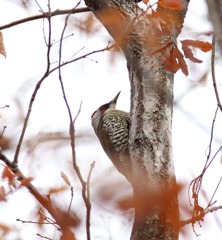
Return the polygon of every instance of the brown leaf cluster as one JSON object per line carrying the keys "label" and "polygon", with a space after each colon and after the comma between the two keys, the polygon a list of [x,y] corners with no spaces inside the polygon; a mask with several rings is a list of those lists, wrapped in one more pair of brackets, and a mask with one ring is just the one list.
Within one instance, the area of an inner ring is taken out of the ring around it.
{"label": "brown leaf cluster", "polygon": [[170,51],[170,53],[166,58],[164,63],[165,69],[174,73],[175,73],[180,69],[181,69],[183,73],[187,76],[189,73],[187,64],[184,58],[184,57],[196,63],[200,63],[203,61],[193,56],[192,47],[197,48],[204,52],[208,52],[212,49],[212,45],[210,43],[198,40],[184,40],[182,41],[181,41],[183,53],[179,50],[177,46],[173,46]]}

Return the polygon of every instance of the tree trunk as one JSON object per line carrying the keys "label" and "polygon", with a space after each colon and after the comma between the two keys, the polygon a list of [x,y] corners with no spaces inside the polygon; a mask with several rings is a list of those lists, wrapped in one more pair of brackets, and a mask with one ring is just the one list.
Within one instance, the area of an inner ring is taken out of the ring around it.
{"label": "tree trunk", "polygon": [[[131,122],[129,146],[132,175],[133,180],[132,185],[134,191],[135,209],[135,218],[131,236],[131,240],[158,240],[162,239],[173,240],[178,239],[179,225],[178,226],[179,214],[177,196],[177,190],[172,155],[171,130],[173,102],[173,74],[164,69],[165,54],[176,44],[178,34],[180,33],[182,27],[188,4],[187,0],[178,1],[180,5],[173,10],[172,7],[162,7],[159,4],[154,14],[148,15],[137,8],[135,1],[119,0],[85,0],[87,6],[91,9],[120,47],[126,57],[131,87]],[[167,0],[166,3],[171,1]]]}

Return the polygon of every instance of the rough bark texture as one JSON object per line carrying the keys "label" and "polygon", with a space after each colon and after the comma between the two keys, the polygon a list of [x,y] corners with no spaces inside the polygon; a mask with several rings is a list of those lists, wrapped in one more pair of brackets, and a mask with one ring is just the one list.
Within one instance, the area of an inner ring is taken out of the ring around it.
{"label": "rough bark texture", "polygon": [[216,36],[216,40],[220,48],[222,54],[222,51],[222,16],[222,0],[207,0],[208,7],[209,13],[210,18],[213,25],[215,34]]}
{"label": "rough bark texture", "polygon": [[166,46],[169,42],[176,43],[177,37],[181,30],[189,1],[181,0],[183,8],[180,10],[171,10],[167,8],[158,7],[155,15],[148,17],[147,14],[142,14],[133,1],[121,0],[85,0],[87,6],[92,10],[121,48],[126,58],[131,88],[131,123],[129,145],[130,157],[133,181],[132,186],[134,191],[135,209],[135,218],[131,236],[131,240],[159,240],[163,239],[172,240],[178,239],[178,234],[179,230],[178,226],[179,214],[174,169],[172,155],[171,132],[173,101],[173,74],[165,70],[164,65]]}

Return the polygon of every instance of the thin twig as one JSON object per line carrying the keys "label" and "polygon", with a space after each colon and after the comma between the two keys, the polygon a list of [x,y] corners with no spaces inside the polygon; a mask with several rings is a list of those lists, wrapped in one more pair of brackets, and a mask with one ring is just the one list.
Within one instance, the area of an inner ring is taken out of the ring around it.
{"label": "thin twig", "polygon": [[95,161],[94,160],[92,164],[91,164],[87,179],[87,196],[90,201],[90,181],[93,169],[94,169],[95,165]]}
{"label": "thin twig", "polygon": [[14,157],[13,164],[16,165],[18,164],[18,158],[20,150],[24,137],[28,123],[32,109],[33,105],[34,102],[38,91],[41,86],[42,83],[46,78],[49,74],[50,73],[46,71],[42,78],[38,81],[34,90],[32,94],[32,96],[30,100],[27,113],[24,120],[23,126],[18,143],[16,147],[16,149]]}
{"label": "thin twig", "polygon": [[44,236],[38,233],[36,235],[39,237],[43,239],[50,240],[54,240],[54,239]]}
{"label": "thin twig", "polygon": [[66,61],[67,62],[64,62],[50,70],[50,74],[56,70],[64,66],[77,61],[83,59],[84,59],[91,55],[102,52],[112,50],[110,49],[115,48],[113,47],[117,45],[116,44],[112,44],[100,49],[91,51],[91,52],[84,54],[74,59]]}
{"label": "thin twig", "polygon": [[6,106],[0,107],[0,109],[9,108],[9,105],[4,105]]}
{"label": "thin twig", "polygon": [[33,16],[32,16],[25,18],[14,21],[5,25],[0,26],[0,30],[1,30],[16,26],[21,24],[24,23],[35,20],[47,18],[49,17],[49,15],[52,17],[60,15],[70,14],[69,13],[73,14],[86,12],[90,12],[90,9],[88,7],[84,7],[82,8],[77,8],[60,10],[58,9],[54,11],[50,12],[45,12],[41,14]]}
{"label": "thin twig", "polygon": [[[212,202],[213,200],[213,199],[217,191],[222,180],[222,177],[221,177],[217,185],[217,187],[216,187],[214,192],[206,208],[204,209],[207,209],[214,204]],[[215,203],[215,202],[214,201],[214,203]]]}
{"label": "thin twig", "polygon": [[44,12],[41,6],[37,0],[35,0],[36,3],[40,10],[38,10],[42,13],[44,13]]}
{"label": "thin twig", "polygon": [[[13,162],[14,166],[17,166],[18,162],[18,158],[20,150],[24,137],[27,127],[30,116],[35,99],[39,89],[40,89],[42,82],[49,76],[50,72],[50,60],[51,42],[51,18],[49,17],[47,18],[48,22],[48,25],[49,31],[47,47],[47,52],[46,56],[47,60],[46,69],[44,74],[40,80],[37,83],[31,98],[29,104],[28,110],[24,121],[22,130],[16,149]],[[48,16],[50,16],[50,6],[49,4],[49,9]]]}
{"label": "thin twig", "polygon": [[[202,185],[202,182],[204,174],[208,168],[211,164],[215,157],[215,156],[213,157],[209,163],[208,162],[210,158],[211,154],[212,143],[213,139],[214,128],[217,114],[218,110],[218,106],[217,108],[212,122],[211,130],[210,141],[208,149],[209,149],[208,154],[206,159],[205,164],[201,173],[199,176],[192,180],[189,186],[188,193],[190,192],[190,188],[192,185],[192,198],[194,198],[195,203],[193,204],[198,206],[198,195]],[[189,198],[190,205],[192,205],[191,202],[190,197],[188,194]],[[216,154],[217,156],[219,149]]]}
{"label": "thin twig", "polygon": [[67,213],[69,214],[69,213],[71,209],[73,199],[74,193],[72,185],[70,188],[71,193],[71,197],[68,209]]}
{"label": "thin twig", "polygon": [[4,125],[2,132],[0,134],[0,140],[2,138],[5,131],[7,127],[5,126]]}
{"label": "thin twig", "polygon": [[212,75],[213,85],[214,89],[217,102],[218,106],[222,112],[222,107],[218,91],[217,86],[215,72],[215,36],[213,33],[212,42],[212,48],[211,63],[211,69]]}
{"label": "thin twig", "polygon": [[[60,40],[59,53],[59,63],[58,67],[59,75],[59,79],[62,91],[64,101],[67,109],[70,122],[70,139],[71,143],[72,155],[73,167],[77,175],[82,187],[82,197],[86,207],[86,215],[90,217],[91,204],[88,199],[86,193],[86,185],[87,185],[83,178],[79,168],[77,164],[76,158],[75,147],[75,128],[74,124],[81,110],[81,102],[79,110],[76,116],[73,121],[72,113],[66,96],[66,95],[63,82],[62,79],[61,69],[62,63],[61,65],[62,57],[62,45],[66,28],[67,27],[68,19],[71,13],[66,16],[64,27],[61,36]],[[91,239],[89,226],[88,228],[86,225],[87,240]]]}
{"label": "thin twig", "polygon": [[210,166],[215,158],[222,149],[222,147],[221,145],[213,156],[212,158],[206,167],[207,168]]}
{"label": "thin twig", "polygon": [[87,187],[86,189],[87,193],[86,191],[88,202],[88,206],[86,218],[86,226],[87,236],[90,236],[90,227],[91,223],[90,225],[91,213],[91,206],[90,191],[90,183],[91,175],[95,165],[95,161],[91,164],[87,179],[87,184],[86,182]]}
{"label": "thin twig", "polygon": [[211,155],[212,144],[213,140],[214,132],[214,128],[215,124],[218,111],[218,107],[217,106],[215,113],[212,123],[211,130],[210,141],[208,149],[209,149],[207,157],[204,168],[208,168],[209,166],[208,162]]}
{"label": "thin twig", "polygon": [[57,227],[56,222],[43,222],[35,221],[25,220],[17,219],[15,220],[24,224],[25,223],[33,224],[46,225],[54,225],[57,229],[58,230],[59,230],[58,225]]}
{"label": "thin twig", "polygon": [[79,109],[73,121],[73,123],[75,123],[78,117],[81,112],[82,104],[82,100],[80,103]]}
{"label": "thin twig", "polygon": [[[222,146],[220,147],[213,157],[212,158],[211,156],[211,152],[213,139],[214,129],[216,119],[218,110],[218,106],[217,108],[212,122],[211,133],[211,134],[209,146],[209,150],[205,164],[201,173],[199,176],[192,180],[189,186],[188,190],[188,194],[189,194],[191,186],[192,188],[192,196],[194,203],[194,205],[192,215],[192,219],[195,219],[196,216],[202,216],[204,213],[204,208],[199,205],[199,195],[202,185],[203,178],[205,173],[209,167],[212,163],[215,158],[222,148]],[[211,203],[214,196],[218,188],[219,187],[217,187],[214,193],[205,210],[211,206]],[[192,205],[191,202],[190,195],[188,195],[191,206]],[[194,227],[193,225],[193,230],[195,233]],[[210,158],[210,156],[211,157],[211,161]]]}

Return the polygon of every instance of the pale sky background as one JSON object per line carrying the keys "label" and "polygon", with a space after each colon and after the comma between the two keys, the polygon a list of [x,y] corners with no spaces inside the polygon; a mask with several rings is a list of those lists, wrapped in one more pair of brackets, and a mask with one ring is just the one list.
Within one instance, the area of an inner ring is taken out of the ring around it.
{"label": "pale sky background", "polygon": [[[82,100],[81,112],[76,123],[76,133],[81,136],[77,141],[76,147],[78,163],[86,178],[91,162],[96,161],[95,169],[93,170],[91,190],[92,198],[92,239],[100,239],[125,240],[129,239],[132,221],[125,220],[124,215],[130,215],[131,211],[124,213],[117,209],[108,202],[102,205],[97,199],[97,189],[103,182],[108,183],[111,178],[113,182],[120,180],[125,183],[124,178],[118,174],[103,151],[92,130],[90,119],[91,113],[101,105],[109,101],[121,90],[118,105],[119,109],[129,111],[130,89],[125,59],[120,53],[111,65],[111,53],[102,52],[64,67],[62,72],[66,93],[74,117]],[[210,73],[205,83],[201,84],[197,83],[198,79],[210,68],[210,53],[202,53],[196,50],[196,56],[203,60],[202,64],[189,63],[190,74],[187,78],[179,71],[175,76],[175,103],[173,125],[173,140],[175,169],[178,182],[185,184],[184,190],[180,197],[180,201],[188,205],[187,192],[188,185],[192,179],[200,174],[206,159],[210,138],[211,127],[217,104],[214,93]],[[5,134],[13,138],[13,150],[16,145],[21,129],[21,116],[16,101],[21,103],[22,110],[26,113],[29,100],[37,82],[45,71],[46,48],[43,36],[43,20],[38,20],[7,29],[2,31],[8,58],[0,57],[0,106],[11,105],[8,109],[0,110],[1,119],[0,126],[8,125]],[[20,160],[20,168],[28,176],[34,176],[33,183],[43,194],[47,187],[64,184],[59,172],[64,171],[74,183],[74,198],[73,209],[77,208],[84,217],[85,212],[79,191],[79,186],[73,175],[71,168],[71,157],[69,143],[65,142],[68,146],[58,150],[52,142],[50,150],[42,144],[37,146],[33,153],[29,154],[27,146],[21,149]],[[46,79],[39,91],[35,101],[25,139],[33,138],[33,143],[37,140],[41,133],[52,131],[68,131],[68,116],[64,103],[58,78],[58,71]],[[21,239],[37,239],[36,234],[39,230],[32,224],[21,224],[15,219],[30,220],[35,219],[35,214],[29,212],[36,210],[36,202],[26,189],[20,189],[11,194],[6,203],[0,201],[0,224],[6,223],[17,228],[23,227],[21,234]],[[79,32],[74,25],[78,23],[77,19],[84,20],[86,13],[71,16],[67,35],[74,34],[63,42],[63,57],[64,61],[76,53],[80,56],[91,51],[105,47],[111,38],[103,28],[96,33],[89,36]],[[208,20],[206,4],[204,0],[191,0],[183,31],[179,39],[188,39],[192,38],[211,42],[211,38],[201,33],[212,31],[211,25]],[[214,239],[218,240],[222,239],[222,220],[219,226],[216,222],[215,215],[221,219],[221,209],[215,214],[207,214],[201,228],[196,224],[196,231],[200,236],[196,237],[189,224],[186,228],[188,235],[181,235],[179,239],[200,240]],[[25,9],[19,6],[20,1],[0,0],[0,26],[19,19],[39,13],[39,9],[35,1],[30,1],[31,7]],[[221,162],[221,153],[219,153],[206,175],[203,182],[203,186],[210,199],[221,176],[222,169]],[[221,145],[222,141],[221,123],[222,117],[219,111],[215,126],[215,139],[212,145],[212,157]],[[52,34],[55,41],[59,40],[64,23],[64,17],[59,16],[52,19]],[[70,8],[74,6],[77,1],[52,1],[52,10]],[[216,70],[219,92],[221,92],[221,58],[217,59]],[[70,192],[61,194],[61,204],[69,206]],[[55,64],[58,59],[58,44],[52,48],[52,59]],[[214,198],[216,205],[222,205],[221,192],[221,186]],[[84,239],[83,225],[77,232],[78,239]],[[38,1],[42,8],[47,11],[46,1]],[[9,158],[13,158],[13,151],[5,152]],[[14,240],[16,236],[12,235],[4,240]],[[201,199],[201,206],[206,207],[206,201]],[[186,215],[182,212],[181,219],[187,219]],[[128,189],[125,194],[131,191],[127,183]],[[55,231],[55,240],[59,236]],[[45,20],[45,28],[47,33],[47,24]],[[95,26],[101,27],[98,21]],[[4,168],[0,164],[0,171]],[[49,234],[55,230],[50,229]],[[0,184],[7,185],[4,181]],[[46,231],[45,236],[50,236]]]}

